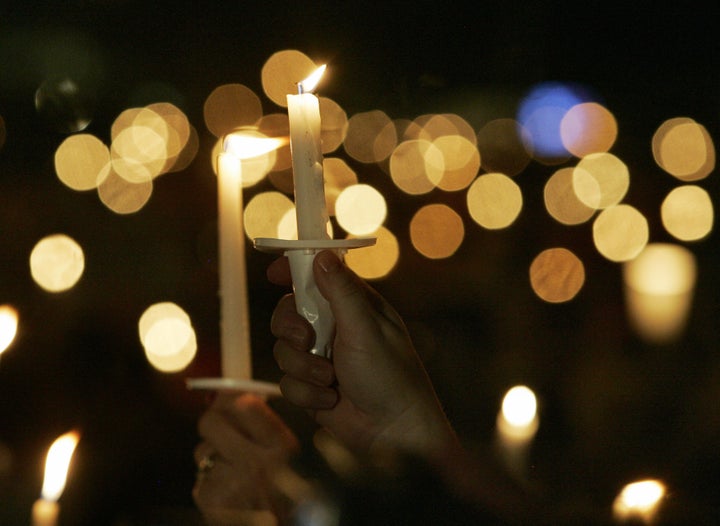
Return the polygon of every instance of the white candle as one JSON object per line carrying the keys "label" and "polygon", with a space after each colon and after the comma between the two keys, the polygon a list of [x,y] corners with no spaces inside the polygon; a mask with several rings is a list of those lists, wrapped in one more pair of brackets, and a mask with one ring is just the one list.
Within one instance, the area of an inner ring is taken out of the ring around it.
{"label": "white candle", "polygon": [[252,374],[248,304],[245,239],[243,224],[243,208],[241,160],[233,155],[222,152],[218,158],[218,198],[219,260],[221,319],[221,368],[223,378],[250,379]]}
{"label": "white candle", "polygon": [[36,500],[32,508],[32,526],[54,526],[57,524],[59,513],[59,506],[57,502],[41,498]]}
{"label": "white candle", "polygon": [[49,450],[46,458],[44,478],[41,496],[32,506],[32,526],[53,526],[57,525],[60,508],[57,502],[65,487],[70,461],[79,440],[79,434],[74,430],[61,436],[54,441]]}
{"label": "white candle", "polygon": [[325,199],[321,142],[321,126],[318,97],[311,93],[325,70],[325,66],[321,66],[309,77],[298,84],[298,94],[287,96],[295,198],[298,232],[298,239],[315,240],[328,239],[327,227],[328,213]]}

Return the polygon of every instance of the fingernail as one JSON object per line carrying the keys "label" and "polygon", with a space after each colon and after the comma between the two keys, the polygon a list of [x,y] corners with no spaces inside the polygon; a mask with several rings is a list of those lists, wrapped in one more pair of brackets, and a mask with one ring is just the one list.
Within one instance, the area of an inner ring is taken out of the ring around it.
{"label": "fingernail", "polygon": [[337,271],[340,269],[341,265],[339,258],[331,251],[323,251],[316,256],[316,260],[321,269],[326,273],[332,273]]}

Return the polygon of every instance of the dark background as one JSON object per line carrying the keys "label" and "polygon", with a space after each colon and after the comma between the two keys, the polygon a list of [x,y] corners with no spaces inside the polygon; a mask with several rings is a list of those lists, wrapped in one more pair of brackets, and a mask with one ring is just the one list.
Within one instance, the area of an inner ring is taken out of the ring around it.
{"label": "dark background", "polygon": [[[619,134],[612,151],[628,164],[633,182],[625,200],[648,216],[652,241],[670,241],[659,220],[659,202],[677,183],[654,164],[649,140],[665,119],[684,115],[700,121],[717,141],[719,104],[717,14],[703,4],[676,3],[664,8],[602,2],[485,2],[461,7],[439,1],[395,2],[156,2],[71,0],[0,7],[0,110],[7,136],[0,152],[0,303],[12,303],[20,312],[19,336],[0,361],[0,524],[28,524],[31,503],[39,496],[45,452],[54,438],[74,427],[83,432],[62,500],[62,524],[189,524],[195,520],[190,495],[194,474],[195,423],[206,401],[204,395],[185,391],[185,377],[218,374],[218,311],[215,249],[216,189],[208,158],[214,140],[202,122],[202,103],[217,85],[234,82],[245,84],[261,96],[266,113],[282,111],[261,94],[261,66],[276,50],[299,49],[319,63],[329,62],[333,77],[322,90],[349,114],[380,108],[393,118],[412,118],[425,113],[457,112],[478,129],[493,117],[513,117],[520,97],[539,81],[576,82],[590,88],[619,121]],[[686,337],[670,346],[650,346],[636,339],[625,322],[619,266],[602,258],[593,248],[590,224],[567,228],[554,223],[542,209],[542,186],[554,168],[534,162],[518,177],[526,204],[518,221],[506,230],[489,232],[475,225],[464,210],[462,194],[407,197],[390,187],[379,168],[349,162],[361,180],[384,190],[391,212],[387,224],[401,241],[401,259],[392,274],[374,284],[404,315],[450,416],[462,437],[472,446],[492,443],[495,415],[503,392],[516,382],[531,385],[539,395],[541,426],[534,445],[532,478],[538,486],[571,509],[603,516],[621,485],[643,476],[667,480],[677,515],[711,524],[720,492],[720,366],[718,333],[717,233],[688,246],[698,256],[699,280],[695,304]],[[123,109],[161,100],[181,107],[200,134],[200,151],[189,169],[159,178],[149,203],[137,214],[119,217],[105,208],[94,193],[73,193],[55,178],[53,152],[67,135],[62,116],[35,109],[34,94],[43,81],[67,74],[82,86],[82,105],[93,119],[86,131],[108,141],[110,124]],[[196,360],[182,373],[166,375],[154,371],[145,360],[137,334],[137,319],[148,304],[174,300],[190,313],[200,346]],[[69,292],[49,295],[31,281],[28,264],[29,251],[40,238],[59,231],[74,237],[85,250],[87,268],[80,282]],[[546,305],[531,292],[526,271],[535,254],[551,245],[571,248],[584,262],[588,279],[581,293],[569,304]],[[423,203],[449,202],[462,214],[467,233],[459,252],[447,260],[428,261],[412,250],[406,230],[410,216]],[[268,284],[263,274],[271,257],[250,251],[248,257],[255,376],[274,381],[280,376],[271,358],[270,313],[284,290]],[[302,414],[276,400],[275,407],[303,437],[313,429]],[[718,182],[715,173],[701,183],[717,204]],[[246,195],[271,188],[263,182]]]}

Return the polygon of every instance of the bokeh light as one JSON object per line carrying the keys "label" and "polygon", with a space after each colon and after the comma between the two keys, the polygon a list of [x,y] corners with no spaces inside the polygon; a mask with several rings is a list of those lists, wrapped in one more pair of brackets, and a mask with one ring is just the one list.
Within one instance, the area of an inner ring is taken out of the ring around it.
{"label": "bokeh light", "polygon": [[347,134],[348,122],[348,118],[346,113],[338,103],[326,97],[318,97],[321,120],[321,133],[322,153],[325,154],[331,153],[338,149],[343,143]]}
{"label": "bokeh light", "polygon": [[335,212],[338,223],[346,232],[358,236],[368,235],[380,228],[385,220],[387,213],[387,206],[384,196],[375,188],[367,184],[356,184],[344,188],[339,194],[335,202]]}
{"label": "bokeh light", "polygon": [[[189,130],[188,139],[184,147],[176,158],[168,158],[168,164],[165,170],[168,173],[179,172],[189,167],[190,165],[195,159],[200,148],[200,140],[197,130],[194,126],[190,125]],[[172,165],[168,166],[170,162]]]}
{"label": "bokeh light", "polygon": [[683,246],[667,243],[653,243],[648,245],[637,257],[623,265],[623,276],[626,307],[630,324],[638,335],[648,342],[664,344],[675,340],[683,333],[692,304],[697,274],[697,264],[694,254]]}
{"label": "bokeh light", "polygon": [[684,117],[678,117],[664,121],[654,134],[651,142],[653,155],[656,162],[661,168],[678,179],[687,182],[701,180],[708,176],[715,168],[715,148],[711,137],[705,127],[690,118]]}
{"label": "bokeh light", "polygon": [[538,254],[530,265],[529,271],[531,287],[538,297],[550,303],[560,303],[570,301],[578,294],[585,282],[585,272],[583,263],[574,253],[567,249],[558,247],[547,249]]}
{"label": "bokeh light", "polygon": [[[289,119],[287,113],[271,113],[263,116],[255,125],[255,130],[264,136],[271,138],[285,138],[289,137]],[[291,169],[292,164],[292,160],[289,140],[275,151],[275,163],[272,168],[272,172],[280,172]],[[289,179],[290,183],[289,187],[291,193],[292,189],[291,176]]]}
{"label": "bokeh light", "polygon": [[[588,221],[597,210],[593,207],[589,207],[578,198],[574,188],[575,168],[571,167],[566,167],[558,170],[551,175],[546,182],[543,195],[546,210],[555,220],[566,225],[577,225]],[[594,200],[599,202],[599,197]]]}
{"label": "bokeh light", "polygon": [[295,216],[295,209],[294,204],[290,198],[284,194],[276,191],[266,191],[255,195],[248,201],[244,211],[244,226],[246,235],[249,239],[264,238],[274,238],[291,239],[297,236],[296,224],[280,228],[284,219],[292,222]]}
{"label": "bokeh light", "polygon": [[427,140],[431,142],[439,138],[447,136],[459,136],[469,141],[474,145],[477,145],[477,139],[475,131],[469,123],[459,115],[451,113],[445,113],[443,114],[426,114],[415,118],[413,122],[416,126],[413,138]]}
{"label": "bokeh light", "polygon": [[593,223],[593,238],[595,246],[601,255],[613,262],[623,262],[635,258],[645,247],[649,238],[649,229],[647,219],[636,208],[626,204],[619,204],[607,208],[598,215]]}
{"label": "bokeh light", "polygon": [[653,479],[647,479],[627,484],[621,491],[613,502],[613,515],[616,520],[621,521],[639,521],[643,523],[650,524],[657,513],[659,509],[666,492],[666,487],[661,481]]}
{"label": "bokeh light", "polygon": [[124,110],[113,120],[110,129],[111,143],[109,148],[99,139],[90,133],[78,133],[67,138],[55,149],[54,166],[58,179],[69,188],[79,191],[96,189],[101,202],[112,211],[119,214],[130,214],[138,211],[148,202],[153,190],[153,179],[163,174],[183,170],[193,161],[199,149],[199,138],[195,129],[181,110],[171,103],[157,102],[144,107],[135,107]]}
{"label": "bokeh light", "polygon": [[393,121],[382,110],[373,110],[365,112],[357,113],[351,116],[347,123],[347,131],[344,142],[344,149],[349,156],[361,163],[375,163],[380,162],[390,156],[397,144],[397,136]]}
{"label": "bokeh light", "polygon": [[18,327],[18,313],[16,309],[9,305],[0,305],[0,353],[3,353],[13,342],[16,336]]}
{"label": "bokeh light", "polygon": [[524,96],[519,105],[517,119],[523,127],[523,142],[527,150],[538,161],[550,164],[559,163],[569,158],[570,154],[563,144],[560,129],[562,120],[568,111],[574,106],[583,102],[587,102],[587,98],[578,87],[556,82],[545,82],[536,85]]}
{"label": "bokeh light", "polygon": [[481,156],[483,169],[487,172],[497,172],[506,174],[512,177],[517,175],[523,171],[531,161],[531,157],[525,147],[522,140],[523,132],[521,124],[513,118],[493,119],[484,125],[477,133],[477,146]]}
{"label": "bokeh light", "polygon": [[[166,147],[166,163],[161,173],[177,172],[187,166],[187,158],[193,159],[194,155],[188,155],[188,146],[194,149],[193,127],[190,123],[186,115],[176,105],[166,102],[157,102],[149,105],[145,107],[146,110],[153,113],[162,119],[166,127],[167,132]],[[140,118],[147,113],[141,113]]]}
{"label": "bokeh light", "polygon": [[157,103],[144,107],[126,109],[117,116],[111,126],[111,157],[113,168],[120,176],[133,183],[140,183],[171,171],[177,171],[188,165],[192,160],[199,147],[195,131],[183,113],[174,105],[167,103]]}
{"label": "bokeh light", "polygon": [[466,188],[473,181],[479,170],[481,163],[480,153],[474,143],[461,135],[445,135],[435,139],[432,144],[443,154],[443,175],[437,185],[440,189],[447,191],[458,191]]}
{"label": "bokeh light", "polygon": [[422,139],[407,140],[399,144],[391,154],[389,166],[391,178],[396,186],[402,191],[411,195],[418,195],[428,193],[434,189],[442,178],[444,171],[444,155],[432,142]]}
{"label": "bokeh light", "polygon": [[122,130],[113,140],[110,149],[113,169],[119,175],[131,183],[141,183],[152,179],[161,174],[167,160],[165,145],[165,137],[158,130],[148,126],[132,126]]}
{"label": "bokeh light", "polygon": [[171,171],[177,171],[176,163],[182,158],[181,164],[187,164],[187,155],[186,148],[191,141],[192,129],[184,114],[174,105],[167,103],[156,103],[146,107],[126,109],[118,115],[111,127],[112,142],[110,147],[113,167],[117,173],[131,182],[142,182]]}
{"label": "bokeh light", "polygon": [[462,219],[456,211],[444,204],[429,204],[418,210],[413,216],[409,224],[410,239],[414,248],[421,254],[430,259],[440,259],[450,257],[458,250],[465,236],[465,232]]}
{"label": "bokeh light", "polygon": [[42,238],[33,248],[30,255],[30,269],[33,280],[46,291],[56,293],[65,291],[73,287],[78,281],[84,272],[85,264],[84,252],[79,244],[72,238],[64,234],[54,234]]}
{"label": "bokeh light", "polygon": [[[399,260],[400,250],[400,246],[396,236],[384,226],[383,225],[370,236],[376,238],[376,244],[370,246],[357,249],[351,250],[345,255],[345,261],[349,267],[361,277],[368,280],[375,280],[387,277],[396,266]],[[349,240],[357,236],[348,236]]]}
{"label": "bokeh light", "polygon": [[624,265],[625,281],[635,289],[646,293],[659,294],[681,294],[691,290],[695,282],[696,267],[695,258],[692,252],[686,248],[679,245],[667,243],[650,243],[638,257]]}
{"label": "bokeh light", "polygon": [[58,147],[55,153],[54,160],[55,169],[57,176],[63,184],[74,190],[83,191],[94,189],[106,178],[111,168],[109,148],[99,139],[93,135],[85,133],[68,136]]}
{"label": "bokeh light", "polygon": [[107,175],[97,188],[98,195],[101,202],[109,209],[117,214],[123,215],[135,213],[144,207],[149,200],[153,192],[154,186],[152,180],[147,180],[135,183],[131,182],[120,176],[114,170],[110,170]]}
{"label": "bokeh light", "polygon": [[630,182],[629,168],[619,158],[609,153],[594,153],[581,158],[576,167],[576,174],[574,180],[574,186],[577,197],[587,206],[602,209],[619,203],[627,193]]}
{"label": "bokeh light", "polygon": [[34,99],[36,111],[60,133],[75,133],[85,130],[92,120],[92,111],[91,96],[83,91],[76,81],[66,76],[45,80],[36,90]]}
{"label": "bokeh light", "polygon": [[149,363],[158,370],[164,372],[175,372],[185,369],[193,359],[197,350],[196,335],[189,316],[183,309],[173,302],[162,302],[153,304],[144,311],[138,322],[139,336],[145,351],[145,355]]}
{"label": "bokeh light", "polygon": [[307,77],[317,69],[317,65],[305,54],[297,50],[289,49],[276,52],[270,56],[261,69],[261,82],[264,93],[274,103],[281,107],[287,107],[287,94],[298,94],[298,83]]}
{"label": "bokeh light", "polygon": [[710,194],[704,189],[695,185],[685,185],[673,189],[662,202],[661,209],[661,219],[666,230],[678,240],[687,241],[695,241],[705,238],[712,231],[714,220],[714,209]]}
{"label": "bokeh light", "polygon": [[[277,226],[277,238],[282,239],[298,239],[297,214],[294,202],[292,208],[287,210],[280,219]],[[334,237],[332,233],[332,223],[328,221],[328,236],[331,240]]]}
{"label": "bokeh light", "polygon": [[358,177],[354,170],[341,158],[331,157],[326,157],[323,162],[323,173],[325,184],[325,194],[329,216],[335,216],[335,203],[339,194],[346,188],[358,183]]}
{"label": "bokeh light", "polygon": [[520,188],[512,179],[502,173],[489,173],[478,176],[468,189],[466,199],[468,210],[473,220],[479,225],[488,229],[500,229],[508,227],[516,220],[523,206],[523,200]]}
{"label": "bokeh light", "polygon": [[560,125],[560,133],[562,142],[565,148],[576,157],[581,158],[593,153],[608,152],[616,141],[618,129],[616,120],[612,113],[603,106],[595,102],[588,102],[573,105],[562,118]]}
{"label": "bokeh light", "polygon": [[242,126],[254,125],[263,115],[261,102],[258,96],[247,86],[240,84],[225,84],[215,88],[205,100],[203,108],[204,121],[207,128],[215,137],[219,138]]}

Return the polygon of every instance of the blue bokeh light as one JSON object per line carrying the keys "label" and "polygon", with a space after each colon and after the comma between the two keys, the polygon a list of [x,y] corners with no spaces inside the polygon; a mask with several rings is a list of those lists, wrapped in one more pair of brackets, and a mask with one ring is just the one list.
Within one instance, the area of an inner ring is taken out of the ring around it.
{"label": "blue bokeh light", "polygon": [[517,119],[523,127],[524,132],[523,141],[527,150],[535,157],[551,159],[569,157],[570,154],[564,146],[560,134],[560,126],[562,119],[569,109],[578,104],[594,100],[587,89],[577,85],[558,82],[546,82],[534,85],[521,100],[517,114]]}

